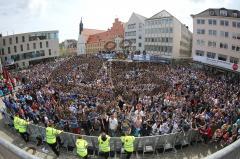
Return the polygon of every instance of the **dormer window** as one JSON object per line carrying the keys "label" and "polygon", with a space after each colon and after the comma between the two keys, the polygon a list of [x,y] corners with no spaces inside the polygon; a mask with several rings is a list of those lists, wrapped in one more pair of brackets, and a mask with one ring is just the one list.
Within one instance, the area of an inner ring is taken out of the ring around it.
{"label": "dormer window", "polygon": [[227,10],[220,10],[220,16],[227,16]]}
{"label": "dormer window", "polygon": [[215,15],[215,11],[214,10],[210,10],[209,13],[212,17],[213,16]]}
{"label": "dormer window", "polygon": [[233,13],[233,17],[237,18],[238,14],[237,16],[237,13]]}

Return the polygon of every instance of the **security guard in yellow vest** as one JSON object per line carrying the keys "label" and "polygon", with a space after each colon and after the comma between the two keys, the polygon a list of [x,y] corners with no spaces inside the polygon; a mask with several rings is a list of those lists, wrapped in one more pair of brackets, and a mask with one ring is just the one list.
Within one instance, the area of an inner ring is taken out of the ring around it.
{"label": "security guard in yellow vest", "polygon": [[14,127],[18,133],[19,131],[19,121],[20,119],[18,114],[17,113],[14,117],[13,123],[14,125]]}
{"label": "security guard in yellow vest", "polygon": [[121,142],[122,140],[124,150],[126,154],[126,159],[130,159],[132,154],[134,150],[134,145],[135,137],[133,136],[131,136],[127,134],[126,135],[121,137]]}
{"label": "security guard in yellow vest", "polygon": [[31,123],[23,119],[20,119],[19,117],[18,122],[18,126],[19,130],[18,128],[20,134],[26,143],[27,142],[29,141],[29,134],[27,132],[27,126]]}
{"label": "security guard in yellow vest", "polygon": [[104,157],[106,159],[109,157],[110,149],[110,136],[106,135],[106,133],[102,133],[98,138],[99,150],[100,156]]}
{"label": "security guard in yellow vest", "polygon": [[88,146],[88,142],[81,137],[83,136],[79,136],[77,140],[76,141],[77,153],[80,157],[84,159],[88,159],[88,152],[87,148]]}
{"label": "security guard in yellow vest", "polygon": [[49,123],[47,128],[46,129],[46,141],[48,144],[52,149],[54,153],[58,156],[60,155],[60,153],[58,149],[57,148],[58,144],[56,138],[57,135],[63,132],[63,131],[55,129],[54,127],[53,129],[53,123]]}

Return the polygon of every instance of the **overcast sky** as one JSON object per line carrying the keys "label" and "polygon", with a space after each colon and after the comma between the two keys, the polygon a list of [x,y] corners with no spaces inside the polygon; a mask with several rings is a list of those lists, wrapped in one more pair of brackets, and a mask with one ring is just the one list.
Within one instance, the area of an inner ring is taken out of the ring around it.
{"label": "overcast sky", "polygon": [[28,32],[50,30],[59,30],[59,37],[61,41],[72,38],[77,39],[78,35],[78,28],[81,17],[83,17],[84,28],[101,29],[105,30],[111,26],[115,18],[118,17],[122,22],[127,22],[133,11],[146,17],[150,17],[164,9],[166,10],[176,17],[183,23],[189,26],[192,32],[192,21],[191,14],[196,14],[208,8],[219,8],[224,7],[230,9],[235,9],[240,10],[240,0],[0,0],[0,32],[4,35],[8,34]]}

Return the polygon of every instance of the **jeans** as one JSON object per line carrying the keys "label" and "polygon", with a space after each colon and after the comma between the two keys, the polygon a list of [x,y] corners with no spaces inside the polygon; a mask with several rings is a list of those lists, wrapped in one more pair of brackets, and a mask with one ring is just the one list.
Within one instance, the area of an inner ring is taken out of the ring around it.
{"label": "jeans", "polygon": [[48,143],[48,144],[56,155],[59,156],[60,154],[58,147],[57,149],[58,145],[56,141],[55,143],[51,144]]}
{"label": "jeans", "polygon": [[109,153],[111,152],[99,152],[99,155],[100,159],[107,159],[109,157]]}
{"label": "jeans", "polygon": [[28,140],[29,142],[29,134],[26,132],[22,132],[24,133],[20,133],[21,136],[27,144]]}
{"label": "jeans", "polygon": [[116,135],[116,130],[109,129],[109,134],[111,137],[115,137]]}
{"label": "jeans", "polygon": [[126,155],[124,155],[124,159],[130,159],[133,152],[129,152],[125,151]]}

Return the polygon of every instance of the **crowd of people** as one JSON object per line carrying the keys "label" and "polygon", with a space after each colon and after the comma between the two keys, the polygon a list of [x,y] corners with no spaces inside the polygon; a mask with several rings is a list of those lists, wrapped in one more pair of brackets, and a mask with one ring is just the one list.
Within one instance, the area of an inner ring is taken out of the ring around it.
{"label": "crowd of people", "polygon": [[47,126],[49,123],[53,123],[55,127],[61,130],[78,134],[95,135],[99,135],[101,131],[106,133],[113,137],[120,136],[130,129],[133,136],[142,136],[159,135],[180,132],[186,132],[192,129],[198,130],[201,135],[204,142],[218,142],[223,145],[227,145],[233,142],[239,137],[240,131],[240,94],[239,81],[223,74],[211,74],[203,69],[197,68],[191,63],[168,65],[156,63],[146,62],[108,61],[95,56],[78,56],[36,65],[27,70],[22,70],[15,75],[21,77],[23,85],[18,91],[3,99],[7,109],[12,114],[16,114],[36,124]]}
{"label": "crowd of people", "polygon": [[6,69],[3,69],[2,73],[0,75],[0,97],[5,96],[11,93],[12,93],[15,88],[19,83],[19,78],[17,77],[12,77],[14,76],[11,77],[9,73]]}

